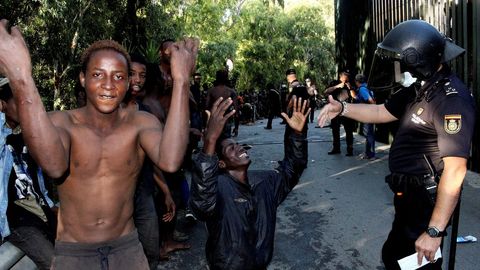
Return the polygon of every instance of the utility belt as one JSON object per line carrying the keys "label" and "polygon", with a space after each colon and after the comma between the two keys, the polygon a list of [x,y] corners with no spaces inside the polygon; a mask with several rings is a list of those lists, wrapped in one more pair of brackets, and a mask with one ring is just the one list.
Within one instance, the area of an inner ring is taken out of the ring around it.
{"label": "utility belt", "polygon": [[422,175],[410,175],[395,173],[393,173],[385,177],[385,181],[389,186],[390,188],[395,194],[400,196],[407,192],[411,190],[415,190],[422,189],[425,191],[432,206],[436,205],[435,204],[438,184],[440,177],[437,175],[428,174]]}

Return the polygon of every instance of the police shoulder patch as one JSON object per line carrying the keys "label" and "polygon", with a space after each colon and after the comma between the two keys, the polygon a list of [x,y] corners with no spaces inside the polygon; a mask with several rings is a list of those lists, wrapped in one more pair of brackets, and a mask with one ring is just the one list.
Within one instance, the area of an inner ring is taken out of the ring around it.
{"label": "police shoulder patch", "polygon": [[458,94],[458,92],[456,88],[455,87],[451,85],[450,81],[449,81],[444,84],[445,95],[447,96],[454,95]]}
{"label": "police shoulder patch", "polygon": [[446,133],[450,134],[454,134],[458,133],[461,129],[462,125],[462,116],[459,114],[455,114],[451,115],[445,115],[444,118],[444,129]]}

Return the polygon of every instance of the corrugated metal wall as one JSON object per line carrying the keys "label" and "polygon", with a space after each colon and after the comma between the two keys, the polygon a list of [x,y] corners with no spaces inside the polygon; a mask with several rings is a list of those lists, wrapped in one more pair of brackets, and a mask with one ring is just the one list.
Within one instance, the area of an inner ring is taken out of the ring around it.
{"label": "corrugated metal wall", "polygon": [[[372,58],[377,43],[381,41],[387,32],[400,22],[410,19],[422,19],[437,27],[439,31],[450,37],[460,46],[466,49],[467,53],[451,63],[452,67],[463,80],[475,96],[478,108],[480,108],[480,25],[480,0],[365,0],[361,1],[335,0],[337,44],[337,64],[339,69],[347,68],[355,72],[361,72],[367,75],[370,68]],[[471,168],[477,172],[480,168],[480,137],[478,131],[480,120],[480,115],[477,114],[477,126],[472,147],[472,153]],[[379,127],[378,136],[381,141],[389,141],[392,137],[388,135],[396,128],[390,125]],[[345,37],[354,35],[353,39]],[[364,34],[369,38],[361,38]],[[356,33],[360,33],[356,39]]]}

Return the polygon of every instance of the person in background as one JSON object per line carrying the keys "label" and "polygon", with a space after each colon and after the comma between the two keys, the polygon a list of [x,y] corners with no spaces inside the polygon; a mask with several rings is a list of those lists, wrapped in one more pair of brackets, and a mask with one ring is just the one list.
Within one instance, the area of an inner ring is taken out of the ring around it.
{"label": "person in background", "polygon": [[[359,103],[371,104],[375,104],[374,93],[368,89],[366,79],[363,74],[357,74],[355,77],[355,83],[358,90],[358,94],[356,96],[356,101]],[[375,139],[374,124],[368,123],[363,123],[363,133],[366,137],[365,148],[365,152],[362,156],[363,159],[375,159]]]}
{"label": "person in background", "polygon": [[36,265],[40,270],[49,270],[54,253],[54,244],[57,220],[56,213],[56,207],[49,196],[41,169],[31,157],[22,137],[22,130],[20,126],[17,108],[7,78],[0,78],[0,170],[1,174],[0,185],[0,236],[22,250]]}
{"label": "person in background", "polygon": [[[355,124],[353,120],[346,118],[342,116],[338,116],[331,119],[330,126],[332,130],[333,143],[332,150],[328,152],[328,155],[341,154],[340,145],[340,125],[343,125],[345,132],[346,136],[346,140],[347,150],[346,156],[353,156],[353,132]],[[334,81],[330,82],[329,87],[325,89],[324,94],[327,95],[331,95],[335,100],[343,102],[344,101],[348,103],[352,103],[352,96],[353,88],[350,84],[349,78],[350,74],[346,71],[342,71],[339,75],[339,79]]]}

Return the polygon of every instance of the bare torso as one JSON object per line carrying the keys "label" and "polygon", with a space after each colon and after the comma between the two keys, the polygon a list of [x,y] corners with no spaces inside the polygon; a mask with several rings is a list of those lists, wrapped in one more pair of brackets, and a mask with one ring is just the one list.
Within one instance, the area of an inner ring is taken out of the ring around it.
{"label": "bare torso", "polygon": [[146,154],[139,145],[139,134],[144,118],[141,113],[130,110],[121,110],[115,124],[104,130],[99,130],[85,120],[85,109],[56,113],[64,115],[51,117],[57,127],[66,129],[70,139],[70,167],[69,174],[64,183],[58,186],[60,204],[57,240],[71,242],[100,242],[115,239],[130,232],[135,228],[132,217],[133,209],[133,197],[137,179]]}
{"label": "bare torso", "polygon": [[233,99],[234,103],[233,102],[234,108],[238,110],[236,101],[235,96],[236,98],[236,94],[235,90],[224,85],[218,85],[208,90],[208,92],[206,104],[207,109],[210,109],[215,101],[219,98],[221,97],[224,99],[226,99],[230,97]]}

